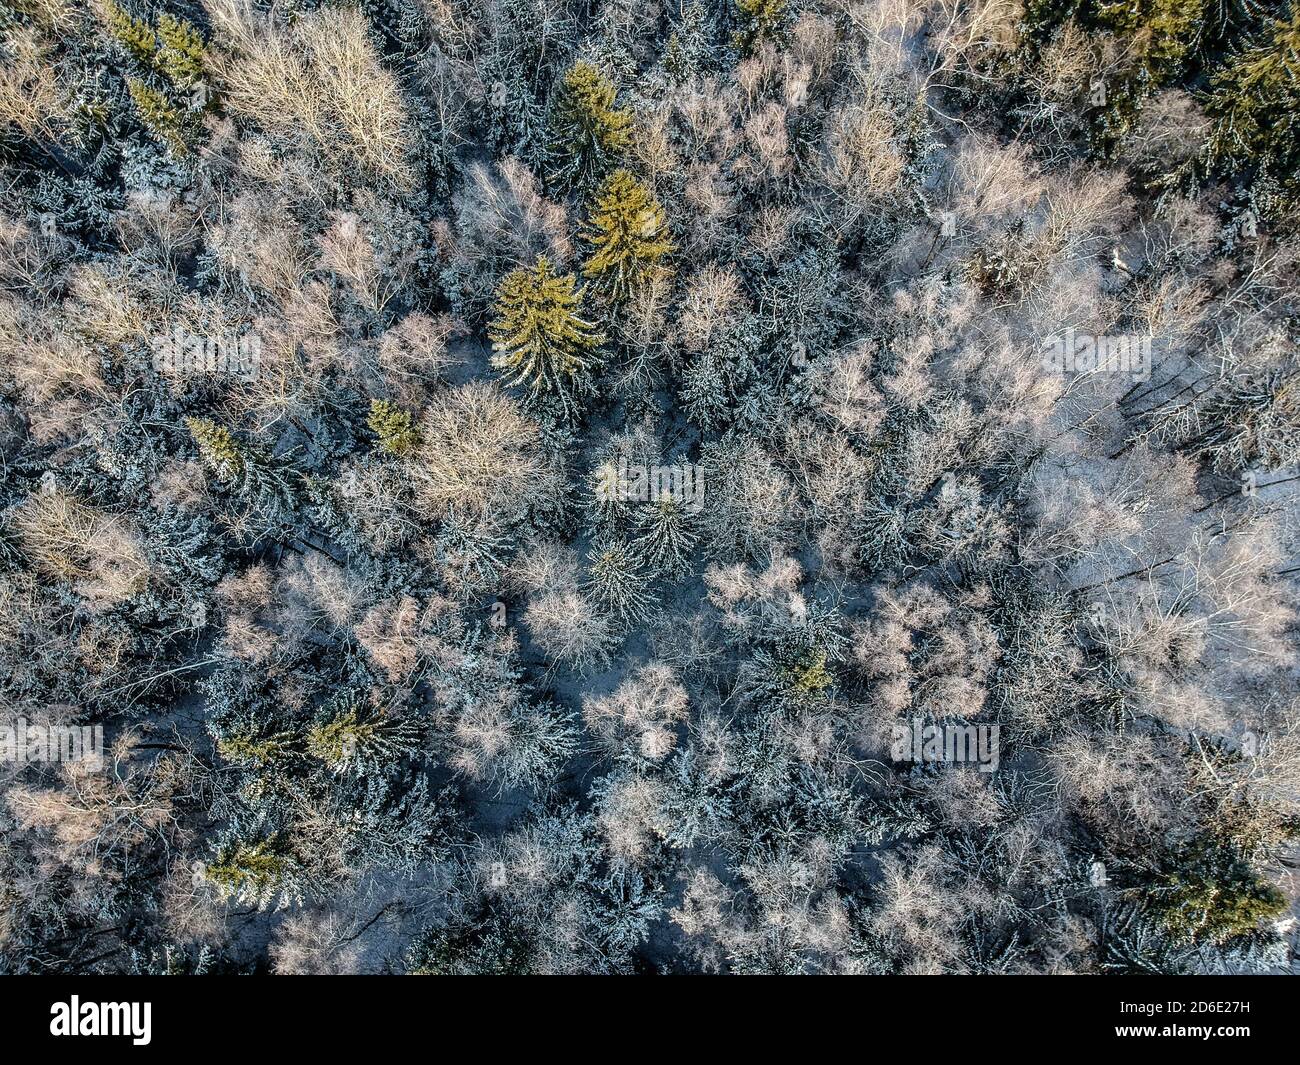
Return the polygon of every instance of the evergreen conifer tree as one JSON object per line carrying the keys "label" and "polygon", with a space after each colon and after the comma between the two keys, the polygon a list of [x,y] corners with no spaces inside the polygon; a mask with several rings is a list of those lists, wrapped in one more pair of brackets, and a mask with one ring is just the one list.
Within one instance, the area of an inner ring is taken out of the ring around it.
{"label": "evergreen conifer tree", "polygon": [[733,46],[745,56],[753,55],[765,41],[777,39],[785,25],[787,0],[735,0],[741,28],[733,35]]}
{"label": "evergreen conifer tree", "polygon": [[662,273],[668,269],[661,261],[674,250],[663,209],[650,192],[625,169],[619,168],[604,182],[584,235],[593,248],[582,273],[614,303],[622,303],[636,289],[657,272]]}
{"label": "evergreen conifer tree", "polygon": [[615,87],[593,64],[579,61],[568,71],[558,88],[552,119],[552,138],[553,178],[566,186],[590,190],[608,169],[614,160],[630,144],[632,119],[629,111],[615,107]]}
{"label": "evergreen conifer tree", "polygon": [[378,436],[380,446],[385,452],[398,457],[406,457],[413,453],[419,441],[418,431],[413,427],[411,414],[384,400],[372,399],[370,412],[367,419],[368,427]]}
{"label": "evergreen conifer tree", "polygon": [[300,864],[291,852],[282,832],[252,841],[230,839],[220,847],[214,861],[206,867],[206,876],[223,898],[232,898],[264,908],[279,899],[283,905],[301,900],[300,879]]}
{"label": "evergreen conifer tree", "polygon": [[158,20],[157,35],[159,46],[155,61],[157,66],[176,87],[183,88],[197,85],[202,80],[204,47],[202,39],[198,32],[190,23],[164,13]]}
{"label": "evergreen conifer tree", "polygon": [[507,275],[498,288],[494,319],[489,329],[494,351],[493,365],[506,372],[510,384],[525,384],[533,393],[552,392],[568,397],[579,375],[591,365],[590,353],[604,339],[581,314],[581,290],[577,288],[574,274],[556,275],[547,257],[539,256],[534,268],[520,268]]}
{"label": "evergreen conifer tree", "polygon": [[174,107],[163,93],[151,87],[140,79],[127,78],[128,90],[145,126],[177,155],[186,155],[188,151],[184,136],[181,112]]}
{"label": "evergreen conifer tree", "polygon": [[641,514],[642,533],[633,545],[635,550],[643,553],[652,566],[674,579],[680,578],[688,568],[690,555],[699,539],[690,527],[688,513],[680,502],[665,495],[657,501],[646,505]]}
{"label": "evergreen conifer tree", "polygon": [[662,63],[667,76],[675,83],[682,83],[700,75],[711,69],[716,60],[716,50],[712,44],[713,24],[705,7],[699,0],[692,0],[684,8],[665,46]]}
{"label": "evergreen conifer tree", "polygon": [[1157,882],[1147,889],[1149,904],[1165,928],[1176,940],[1221,943],[1232,938],[1254,934],[1261,922],[1276,919],[1285,909],[1284,898],[1276,886],[1261,877],[1231,843],[1207,833],[1164,859],[1166,868]]}
{"label": "evergreen conifer tree", "polygon": [[148,23],[132,16],[110,0],[105,0],[103,10],[106,17],[109,32],[135,60],[148,65],[153,60],[158,44],[155,34]]}
{"label": "evergreen conifer tree", "polygon": [[373,711],[350,693],[339,698],[306,733],[306,752],[336,772],[381,773],[388,763],[412,752],[418,738],[418,729],[409,722],[388,714]]}
{"label": "evergreen conifer tree", "polygon": [[625,623],[636,624],[646,621],[654,604],[654,598],[648,589],[649,579],[638,566],[635,553],[629,545],[619,540],[593,546],[588,556],[589,566],[589,580],[587,588],[599,603]]}
{"label": "evergreen conifer tree", "polygon": [[1214,121],[1209,140],[1210,159],[1232,171],[1254,167],[1285,183],[1292,194],[1298,191],[1296,174],[1300,171],[1300,6],[1294,10],[1289,21],[1275,21],[1266,40],[1236,56],[1214,75],[1207,110]]}
{"label": "evergreen conifer tree", "polygon": [[294,486],[282,469],[258,449],[239,442],[230,431],[205,418],[188,418],[185,423],[198,448],[203,463],[211,470],[222,485],[243,496],[272,516],[279,516],[292,507],[296,494]]}

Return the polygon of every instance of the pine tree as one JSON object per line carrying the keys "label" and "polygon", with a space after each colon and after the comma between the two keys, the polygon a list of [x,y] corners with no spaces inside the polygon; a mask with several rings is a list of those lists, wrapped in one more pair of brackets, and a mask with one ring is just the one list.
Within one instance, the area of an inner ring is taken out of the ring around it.
{"label": "pine tree", "polygon": [[582,273],[614,303],[621,303],[656,273],[663,274],[669,270],[661,261],[674,250],[668,233],[665,213],[652,194],[624,168],[613,171],[602,187],[584,236],[593,248]]}
{"label": "pine tree", "polygon": [[594,65],[580,61],[569,70],[558,89],[552,119],[552,137],[553,179],[567,186],[590,190],[618,156],[630,144],[632,119],[629,111],[614,107],[616,93],[613,85]]}
{"label": "pine tree", "polygon": [[526,384],[533,393],[554,392],[566,398],[577,379],[590,365],[589,354],[604,339],[581,315],[581,290],[575,290],[576,276],[555,274],[547,257],[540,255],[533,269],[519,268],[506,275],[497,291],[494,320],[488,331],[495,352],[491,364],[509,374],[509,384]]}
{"label": "pine tree", "polygon": [[385,452],[398,457],[407,457],[413,453],[419,442],[419,435],[412,422],[411,414],[384,400],[372,399],[370,412],[367,419],[368,427],[378,436],[380,446]]}

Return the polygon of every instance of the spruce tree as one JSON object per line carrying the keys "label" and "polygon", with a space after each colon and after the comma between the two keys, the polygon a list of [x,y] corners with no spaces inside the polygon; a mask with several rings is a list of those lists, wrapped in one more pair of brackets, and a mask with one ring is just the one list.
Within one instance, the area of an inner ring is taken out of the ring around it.
{"label": "spruce tree", "polygon": [[[1088,105],[1080,114],[1088,120],[1095,149],[1106,157],[1112,154],[1132,131],[1141,114],[1144,100],[1159,88],[1179,79],[1204,44],[1210,6],[1199,0],[1049,0],[1027,0],[1023,23],[1023,42],[1028,49],[1039,49],[1038,56],[1019,61],[1038,67],[1052,62],[1046,49],[1054,48],[1081,32],[1087,35],[1091,47],[1102,54],[1115,43],[1123,42],[1123,49],[1105,62],[1104,78],[1088,80],[1077,87],[1089,91]],[[1104,88],[1102,96],[1091,95]]]}
{"label": "spruce tree", "polygon": [[390,454],[399,457],[405,457],[412,454],[419,442],[419,434],[413,425],[411,414],[384,400],[372,399],[370,412],[367,419],[367,426],[378,436],[381,449]]}
{"label": "spruce tree", "polygon": [[164,94],[137,78],[127,78],[128,89],[145,126],[177,155],[188,155],[188,148],[184,137],[182,116],[179,110],[171,104]]}
{"label": "spruce tree", "polygon": [[263,909],[280,898],[282,905],[301,900],[300,880],[301,866],[290,850],[283,834],[277,833],[250,842],[231,838],[220,847],[214,861],[206,867],[206,876],[223,898],[233,898]]}
{"label": "spruce tree", "polygon": [[419,730],[409,722],[395,716],[374,710],[364,704],[352,693],[346,693],[335,701],[306,733],[306,752],[335,772],[345,772],[379,774],[392,763],[412,753],[417,745]]}
{"label": "spruce tree", "polygon": [[105,0],[103,9],[107,22],[109,32],[135,60],[144,64],[152,63],[157,48],[157,38],[148,23],[132,16],[110,0]]}
{"label": "spruce tree", "polygon": [[199,449],[201,458],[223,484],[237,484],[245,471],[244,451],[229,431],[209,419],[189,418],[185,423]]}
{"label": "spruce tree", "polygon": [[564,185],[584,189],[591,189],[630,142],[632,118],[628,111],[614,107],[616,93],[613,85],[594,65],[580,61],[569,70],[558,88],[552,119],[552,179]]}
{"label": "spruce tree", "polygon": [[198,449],[204,465],[212,471],[220,483],[259,507],[270,517],[281,517],[291,508],[296,496],[295,487],[286,474],[271,458],[258,449],[237,441],[232,433],[209,419],[189,417],[185,423]]}
{"label": "spruce tree", "polygon": [[1300,59],[1300,7],[1296,8],[1289,21],[1274,22],[1267,40],[1233,57],[1212,79],[1212,92],[1205,106],[1214,123],[1209,140],[1210,160],[1229,170],[1256,168],[1285,183],[1292,195],[1298,191],[1296,174],[1300,171]]}
{"label": "spruce tree", "polygon": [[617,462],[612,457],[593,469],[590,479],[591,496],[586,508],[589,523],[594,535],[602,535],[615,530],[622,530],[630,524],[633,508],[622,489]]}
{"label": "spruce tree", "polygon": [[1163,84],[1180,70],[1190,50],[1200,36],[1206,7],[1198,0],[1113,0],[1097,4],[1095,18],[1099,25],[1133,41],[1133,47],[1141,81],[1152,86]]}
{"label": "spruce tree", "polygon": [[164,13],[158,20],[157,35],[159,46],[155,62],[157,66],[176,87],[183,88],[194,86],[202,80],[204,47],[198,31],[189,23]]}
{"label": "spruce tree", "polygon": [[674,83],[684,83],[712,69],[717,60],[716,51],[712,43],[714,24],[708,12],[699,0],[692,0],[683,9],[665,47],[662,62],[665,72]]}
{"label": "spruce tree", "polygon": [[778,40],[785,26],[787,0],[736,0],[740,28],[733,35],[732,42],[734,47],[744,55],[754,55],[765,41]]}
{"label": "spruce tree", "polygon": [[273,766],[282,767],[297,756],[298,741],[293,733],[286,731],[260,733],[246,726],[229,731],[222,730],[217,739],[217,749],[222,758],[233,763],[264,768]]}
{"label": "spruce tree", "polygon": [[600,604],[625,624],[637,624],[647,621],[655,599],[648,589],[649,579],[638,567],[635,553],[629,545],[620,541],[610,541],[604,544],[595,545],[588,554],[589,578],[586,588]]}
{"label": "spruce tree", "polygon": [[688,513],[680,502],[665,495],[657,501],[646,505],[640,515],[642,532],[633,545],[634,550],[643,553],[652,566],[673,579],[679,579],[688,570],[690,555],[699,539],[690,527]]}
{"label": "spruce tree", "polygon": [[818,637],[795,631],[784,632],[781,642],[773,647],[760,649],[755,654],[751,673],[754,692],[790,710],[797,711],[822,703],[833,696],[835,684],[831,652],[819,643]]}
{"label": "spruce tree", "polygon": [[1218,943],[1255,933],[1263,922],[1277,919],[1286,909],[1285,899],[1277,887],[1259,875],[1234,844],[1209,833],[1201,836],[1164,858],[1165,869],[1157,881],[1146,888],[1148,905],[1175,940]]}
{"label": "spruce tree", "polygon": [[509,384],[525,384],[533,393],[554,392],[567,399],[581,374],[590,366],[590,353],[604,339],[581,314],[581,292],[573,274],[556,275],[547,257],[539,256],[534,268],[518,268],[506,276],[497,290],[494,319],[488,331],[494,350],[492,365],[507,372]]}
{"label": "spruce tree", "polygon": [[664,210],[650,192],[625,169],[619,168],[603,184],[584,235],[593,248],[582,272],[612,303],[622,303],[636,289],[656,274],[664,275],[669,270],[661,261],[673,251]]}

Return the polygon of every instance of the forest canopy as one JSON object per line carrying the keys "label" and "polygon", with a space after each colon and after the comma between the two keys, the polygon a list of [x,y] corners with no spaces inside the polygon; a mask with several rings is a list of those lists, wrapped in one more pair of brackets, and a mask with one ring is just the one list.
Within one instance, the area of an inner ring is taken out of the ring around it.
{"label": "forest canopy", "polygon": [[1239,973],[1294,971],[1300,798],[1296,582],[1300,574],[1300,7],[1275,0],[279,0],[0,0],[0,973],[550,974]]}

